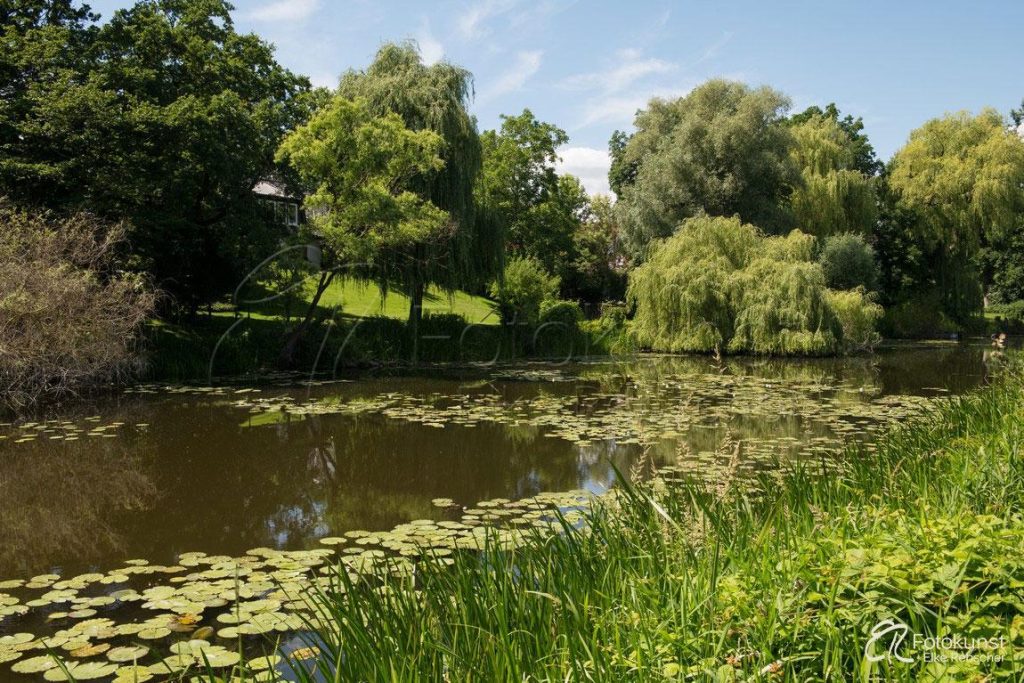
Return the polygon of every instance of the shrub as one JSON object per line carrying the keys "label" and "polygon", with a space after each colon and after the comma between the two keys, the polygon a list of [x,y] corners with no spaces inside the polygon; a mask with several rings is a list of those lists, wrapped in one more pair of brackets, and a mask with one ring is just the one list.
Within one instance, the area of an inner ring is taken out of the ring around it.
{"label": "shrub", "polygon": [[843,233],[827,238],[824,242],[818,259],[824,271],[827,287],[838,290],[850,290],[860,287],[872,292],[877,289],[880,273],[874,250],[861,235],[850,233]]}
{"label": "shrub", "polygon": [[845,352],[871,351],[882,340],[876,329],[885,311],[873,298],[862,289],[858,289],[842,291],[829,291],[828,296],[829,302],[839,321],[842,331],[842,347]]}
{"label": "shrub", "polygon": [[555,323],[560,323],[572,328],[577,328],[584,319],[584,315],[581,307],[578,302],[565,300],[554,299],[550,299],[542,302],[539,320],[540,324]]}
{"label": "shrub", "polygon": [[555,298],[560,285],[559,278],[548,273],[539,261],[531,257],[512,258],[507,264],[502,278],[491,284],[490,293],[497,302],[497,309],[503,323],[536,324],[540,317],[542,302]]}
{"label": "shrub", "polygon": [[154,296],[137,277],[111,271],[115,250],[124,235],[124,227],[107,225],[85,214],[59,219],[47,214],[36,214],[20,210],[0,199],[0,405],[16,410],[43,399],[53,399],[124,378],[142,365],[135,343],[139,329],[153,308]]}

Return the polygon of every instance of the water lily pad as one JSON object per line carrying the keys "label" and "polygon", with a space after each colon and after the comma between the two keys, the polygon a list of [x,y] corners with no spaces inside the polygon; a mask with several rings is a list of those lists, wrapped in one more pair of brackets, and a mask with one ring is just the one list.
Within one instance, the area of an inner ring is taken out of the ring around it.
{"label": "water lily pad", "polygon": [[28,674],[41,673],[58,666],[58,660],[53,656],[48,654],[22,660],[14,664],[11,668],[15,673]]}
{"label": "water lily pad", "polygon": [[125,666],[117,669],[114,674],[113,683],[145,683],[157,675],[147,666]]}
{"label": "water lily pad", "polygon": [[165,638],[171,635],[171,630],[166,627],[158,627],[154,628],[148,628],[138,632],[138,637],[147,640],[157,640]]}
{"label": "water lily pad", "polygon": [[145,656],[149,652],[149,648],[142,646],[124,646],[115,648],[107,652],[107,659],[115,663],[133,662],[137,661]]}

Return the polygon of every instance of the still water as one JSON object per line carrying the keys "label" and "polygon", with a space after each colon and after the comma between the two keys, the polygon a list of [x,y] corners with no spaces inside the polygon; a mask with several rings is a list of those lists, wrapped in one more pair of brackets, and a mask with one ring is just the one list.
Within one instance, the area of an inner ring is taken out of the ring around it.
{"label": "still water", "polygon": [[[528,365],[490,369],[426,371],[414,377],[368,376],[312,385],[274,380],[257,386],[196,389],[149,387],[32,422],[0,425],[0,580],[106,569],[135,557],[168,564],[185,551],[238,555],[251,548],[298,549],[316,547],[318,539],[355,529],[384,530],[417,519],[443,519],[455,508],[494,498],[518,499],[546,491],[603,490],[615,480],[613,466],[626,473],[645,452],[654,464],[688,460],[712,470],[724,445],[754,470],[778,459],[826,454],[920,408],[923,400],[963,392],[985,381],[992,370],[992,351],[984,345],[889,350],[867,359],[792,361],[731,360],[719,365],[709,359],[654,357],[563,366]],[[434,499],[451,499],[446,511]]]}

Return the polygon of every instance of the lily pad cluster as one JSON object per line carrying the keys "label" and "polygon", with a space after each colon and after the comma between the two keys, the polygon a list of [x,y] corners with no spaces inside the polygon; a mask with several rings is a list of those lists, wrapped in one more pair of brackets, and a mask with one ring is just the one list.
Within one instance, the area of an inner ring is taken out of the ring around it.
{"label": "lily pad cluster", "polygon": [[[198,552],[180,554],[175,565],[163,566],[135,558],[106,573],[88,573],[66,578],[53,573],[0,582],[0,630],[0,661],[16,673],[39,675],[50,681],[107,679],[122,682],[172,678],[212,668],[240,672],[257,681],[270,678],[283,657],[266,646],[317,624],[317,613],[309,598],[310,592],[343,590],[336,577],[343,572],[352,583],[413,575],[417,561],[450,564],[454,553],[496,546],[510,547],[561,528],[554,511],[576,523],[594,496],[582,490],[513,501],[506,499],[480,501],[455,521],[416,520],[385,532],[351,531],[341,536],[321,539],[319,548],[296,551],[256,548],[239,557],[209,555]],[[315,657],[317,653],[303,650],[287,653],[290,660]],[[238,643],[252,640],[252,646],[241,650],[258,656],[243,661]],[[44,623],[33,632],[18,628],[25,623]]]}
{"label": "lily pad cluster", "polygon": [[[116,438],[121,430],[125,426],[125,422],[116,422],[104,423],[101,416],[91,416],[79,421],[53,420],[19,423],[0,423],[0,443],[6,442],[16,444],[21,444],[44,440],[73,442],[93,438]],[[148,425],[139,424],[134,426],[144,430]]]}

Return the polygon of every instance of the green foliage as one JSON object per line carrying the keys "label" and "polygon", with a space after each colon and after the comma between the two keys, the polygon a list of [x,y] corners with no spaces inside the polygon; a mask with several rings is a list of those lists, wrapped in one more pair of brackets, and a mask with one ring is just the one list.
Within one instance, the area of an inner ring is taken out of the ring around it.
{"label": "green foliage", "polygon": [[[796,231],[785,237],[765,237],[755,228],[736,219],[700,217],[686,221],[675,236],[655,245],[647,262],[632,272],[627,296],[637,310],[631,329],[641,346],[661,351],[682,352],[717,352],[775,354],[828,354],[840,351],[843,343],[843,326],[833,306],[821,266],[813,260],[815,238]],[[863,320],[874,318],[877,305],[861,298]],[[842,301],[849,309],[855,302],[848,298]],[[848,309],[844,314],[850,318],[855,313]]]}
{"label": "green foliage", "polygon": [[926,292],[922,292],[911,298],[886,307],[884,316],[880,324],[880,330],[887,338],[918,339],[941,337],[947,337],[956,333],[958,329],[958,325],[943,312],[941,291],[934,290]]}
{"label": "green foliage", "polygon": [[572,329],[577,328],[584,319],[584,314],[578,302],[556,299],[548,299],[541,302],[539,321],[541,325],[550,323],[564,325]]}
{"label": "green foliage", "polygon": [[843,232],[865,233],[873,227],[877,217],[876,198],[873,179],[856,168],[859,139],[851,137],[833,117],[811,116],[791,129],[796,140],[792,155],[802,171],[802,182],[794,189],[790,199],[795,225],[802,230],[820,237]]}
{"label": "green foliage", "polygon": [[538,260],[530,257],[517,257],[509,260],[505,267],[502,278],[491,284],[490,293],[497,303],[496,306],[503,324],[534,325],[539,321],[543,302],[556,298],[560,282],[557,276],[549,274]]}
{"label": "green foliage", "polygon": [[108,219],[131,221],[132,267],[144,269],[182,305],[194,306],[214,299],[235,286],[249,269],[271,251],[278,236],[266,220],[251,190],[256,181],[274,172],[274,153],[284,132],[309,115],[309,81],[291,73],[275,62],[272,47],[256,36],[236,33],[228,4],[220,0],[154,0],[115,12],[108,24],[90,25],[90,15],[66,3],[18,2],[12,23],[4,22],[4,43],[15,48],[0,66],[16,85],[0,111],[0,191],[19,202],[63,209],[86,209]]}
{"label": "green foliage", "polygon": [[840,291],[829,290],[827,296],[829,304],[839,322],[842,332],[842,350],[848,353],[870,351],[882,340],[877,330],[884,314],[883,308],[862,287]]}
{"label": "green foliage", "polygon": [[503,115],[500,130],[485,131],[482,136],[484,166],[478,193],[481,202],[490,207],[504,224],[507,238],[506,251],[509,256],[527,256],[540,260],[548,271],[565,277],[576,255],[574,238],[588,210],[588,198],[580,182],[572,176],[559,176],[556,172],[557,148],[569,141],[565,131],[551,124],[537,120],[529,109],[518,115]]}
{"label": "green foliage", "polygon": [[615,130],[609,141],[609,155],[611,161],[609,171],[609,182],[610,188],[617,196],[621,196],[625,187],[635,182],[637,167],[636,162],[626,162],[625,154],[630,138],[624,131]]}
{"label": "green foliage", "polygon": [[852,159],[849,167],[869,177],[877,176],[883,169],[883,165],[877,158],[874,149],[864,131],[864,125],[861,117],[854,118],[851,114],[840,118],[838,107],[833,103],[829,103],[824,110],[817,106],[812,106],[790,118],[791,123],[799,126],[814,118],[830,120],[844,132],[849,142],[847,146],[852,154]]}
{"label": "green foliage", "polygon": [[799,183],[799,172],[791,157],[792,135],[783,118],[790,101],[770,88],[752,89],[742,84],[713,79],[676,101],[652,100],[647,109],[638,113],[635,124],[637,130],[617,158],[617,168],[637,167],[635,181],[620,183],[618,210],[629,250],[635,259],[642,259],[650,240],[670,236],[684,219],[703,213],[713,216],[734,216],[772,232],[788,228],[791,222],[783,205],[791,187]]}
{"label": "green foliage", "polygon": [[625,296],[627,258],[623,252],[620,231],[613,204],[607,196],[597,195],[590,199],[589,209],[573,237],[574,258],[563,277],[563,290],[588,302],[621,301]]}
{"label": "green foliage", "polygon": [[448,214],[409,189],[410,178],[442,169],[443,163],[438,155],[442,142],[440,136],[430,131],[409,131],[397,114],[374,115],[364,101],[335,96],[331,103],[286,138],[278,152],[278,160],[291,165],[313,192],[306,199],[314,232],[340,261],[376,263],[380,256],[436,237],[448,224]]}
{"label": "green foliage", "polygon": [[868,291],[874,291],[877,287],[880,274],[874,250],[861,234],[843,233],[826,238],[822,246],[818,259],[822,266],[828,287],[837,290],[849,290],[861,287]]}
{"label": "green foliage", "polygon": [[1024,218],[1021,218],[1007,233],[993,238],[980,252],[979,259],[984,281],[990,285],[989,295],[994,301],[1011,302],[1024,299]]}
{"label": "green foliage", "polygon": [[1024,141],[1008,130],[1005,120],[994,110],[986,109],[975,117],[963,112],[932,120],[911,133],[910,140],[894,157],[889,181],[903,205],[916,213],[919,236],[929,244],[942,244],[951,252],[970,258],[986,240],[1013,225],[1024,206]]}

